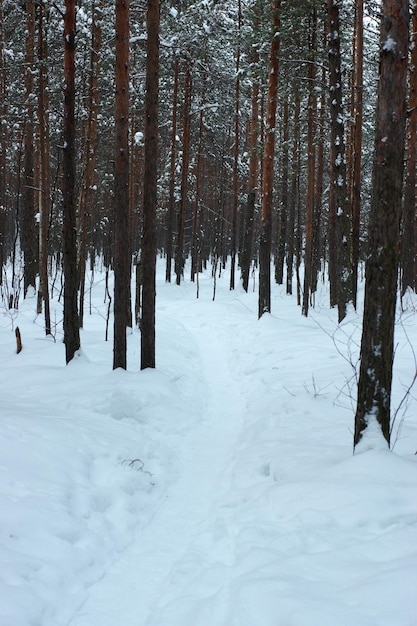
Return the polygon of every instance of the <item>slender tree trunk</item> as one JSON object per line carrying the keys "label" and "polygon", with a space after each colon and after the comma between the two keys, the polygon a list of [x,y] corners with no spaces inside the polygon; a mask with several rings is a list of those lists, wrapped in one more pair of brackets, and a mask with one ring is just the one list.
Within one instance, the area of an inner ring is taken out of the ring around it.
{"label": "slender tree trunk", "polygon": [[130,284],[131,273],[130,252],[129,205],[129,144],[128,140],[129,116],[129,0],[116,0],[116,69],[115,78],[116,82],[115,103],[115,192],[114,227],[114,328],[113,369],[120,367],[126,370],[127,356],[126,331],[129,318]]}
{"label": "slender tree trunk", "polygon": [[176,284],[180,285],[183,272],[184,260],[184,247],[185,225],[188,200],[188,181],[190,154],[191,105],[192,78],[190,61],[187,60],[185,83],[184,104],[184,113],[182,161],[181,178],[181,196],[178,217],[178,230],[175,262]]}
{"label": "slender tree trunk", "polygon": [[289,163],[289,106],[288,97],[285,97],[283,108],[283,135],[282,158],[282,188],[280,208],[280,214],[278,240],[278,246],[277,255],[275,261],[275,279],[278,284],[283,284],[283,272],[287,242],[288,218],[288,185]]}
{"label": "slender tree trunk", "polygon": [[361,179],[362,155],[363,95],[363,0],[356,0],[355,23],[355,44],[354,85],[354,118],[353,141],[353,162],[352,185],[352,280],[353,302],[356,309],[357,303],[358,271],[359,259],[360,218],[361,208]]}
{"label": "slender tree trunk", "polygon": [[261,231],[259,261],[260,261],[258,315],[259,319],[263,314],[271,311],[271,245],[273,181],[275,144],[276,116],[279,64],[278,56],[280,41],[279,33],[280,23],[280,0],[272,0],[272,19],[273,27],[270,54],[268,88],[267,117],[262,168]]}
{"label": "slender tree trunk", "polygon": [[43,3],[41,0],[38,10],[38,57],[39,61],[38,100],[39,148],[40,172],[40,225],[39,248],[40,285],[39,290],[44,304],[45,330],[46,335],[51,334],[51,326],[48,277],[48,242],[50,207],[50,157],[48,77],[47,70],[48,54],[47,43],[44,31],[44,10]]}
{"label": "slender tree trunk", "polygon": [[408,100],[408,118],[406,164],[401,243],[401,261],[402,271],[401,294],[405,294],[407,288],[415,289],[416,285],[416,209],[416,175],[417,153],[417,4],[413,3],[412,21],[411,50]]}
{"label": "slender tree trunk", "polygon": [[91,222],[91,212],[95,194],[94,187],[96,162],[97,124],[99,101],[99,91],[98,82],[100,69],[101,35],[101,23],[103,7],[103,0],[98,0],[97,4],[94,4],[92,11],[93,15],[91,31],[90,73],[89,80],[88,109],[88,116],[85,141],[85,153],[86,157],[83,188],[80,195],[79,212],[80,227],[79,244],[79,306],[80,326],[83,327],[84,311],[85,281],[87,254],[87,241],[88,229]]}
{"label": "slender tree trunk", "polygon": [[336,274],[337,286],[336,290],[339,322],[344,319],[348,302],[352,300],[352,273],[350,257],[351,250],[350,241],[350,227],[346,175],[345,140],[345,132],[342,99],[342,88],[339,9],[340,0],[328,0],[329,36],[329,72],[330,94],[331,141],[330,184],[333,188],[332,200],[334,204],[332,211],[335,215],[336,229]]}
{"label": "slender tree trunk", "polygon": [[[6,196],[6,124],[0,124],[0,285],[2,285],[3,277],[3,268],[5,261],[5,236],[6,214],[5,200]],[[5,121],[6,115],[6,79],[3,55],[3,0],[0,0],[0,119]]]}
{"label": "slender tree trunk", "polygon": [[36,278],[38,265],[37,258],[37,244],[35,223],[34,166],[34,105],[33,100],[34,78],[35,20],[35,0],[26,0],[26,39],[25,62],[25,123],[24,146],[24,171],[25,175],[21,237],[21,241],[24,257],[24,296],[26,297],[29,289],[36,291]]}
{"label": "slender tree trunk", "polygon": [[409,0],[384,0],[380,39],[380,56],[371,206],[369,230],[369,248],[366,266],[366,281],[357,406],[355,420],[354,446],[358,444],[367,428],[376,420],[389,447],[390,441],[390,411],[393,357],[394,324],[397,290],[397,277],[399,261],[399,242],[405,143],[407,67],[409,28]]}
{"label": "slender tree trunk", "polygon": [[[259,116],[259,84],[257,75],[255,75],[252,82],[251,117],[249,127],[248,149],[249,151],[249,168],[248,187],[242,250],[240,260],[242,286],[246,292],[248,291],[249,277],[251,263],[252,259],[253,229],[255,209],[258,187],[258,166],[259,160],[258,156]],[[253,63],[254,68],[258,61],[258,52],[255,48],[254,52]]]}
{"label": "slender tree trunk", "polygon": [[159,33],[160,11],[159,0],[148,0],[147,19],[147,51],[146,74],[145,123],[145,153],[143,201],[144,205],[143,240],[142,252],[143,266],[143,291],[141,337],[141,369],[155,368],[155,315],[156,275],[156,226],[157,192],[158,138],[158,110],[159,88]]}
{"label": "slender tree trunk", "polygon": [[172,114],[171,148],[170,159],[169,182],[169,196],[168,205],[167,228],[166,261],[166,281],[171,283],[171,274],[173,251],[173,231],[175,211],[175,180],[176,158],[177,128],[177,114],[179,71],[179,61],[176,57],[174,65],[174,84],[173,91]]}
{"label": "slender tree trunk", "polygon": [[194,281],[195,277],[200,271],[201,245],[201,208],[200,204],[201,184],[201,179],[203,156],[204,114],[204,99],[200,108],[199,133],[196,162],[195,175],[196,182],[194,208],[193,223],[192,245],[191,248],[191,281]]}
{"label": "slender tree trunk", "polygon": [[295,98],[294,123],[293,121],[294,131],[292,153],[291,194],[290,195],[288,223],[288,240],[287,263],[286,288],[286,293],[290,295],[293,293],[292,285],[295,247],[295,222],[298,192],[298,174],[299,126],[300,104],[299,94],[297,90]]}
{"label": "slender tree trunk", "polygon": [[316,75],[315,60],[317,43],[316,42],[316,33],[317,21],[315,8],[311,18],[310,61],[308,69],[309,91],[308,100],[307,123],[307,150],[308,154],[307,169],[307,186],[306,207],[305,230],[304,273],[304,280],[302,314],[307,317],[308,313],[312,279],[313,223],[315,192],[316,152],[315,140],[316,132],[317,97],[315,81]]}
{"label": "slender tree trunk", "polygon": [[241,0],[238,0],[238,36],[239,40],[236,58],[235,102],[234,154],[233,177],[233,194],[232,217],[231,257],[230,290],[234,290],[235,286],[235,275],[238,229],[238,202],[239,180],[239,130],[240,126],[239,122],[240,118],[240,59],[241,55],[240,46],[240,35],[242,19],[241,4]]}
{"label": "slender tree trunk", "polygon": [[63,167],[63,250],[64,272],[64,340],[66,351],[66,362],[70,363],[80,346],[79,323],[77,304],[77,247],[76,224],[75,185],[75,26],[76,22],[75,15],[76,0],[65,0],[64,31],[64,78],[65,82],[64,95],[64,130]]}

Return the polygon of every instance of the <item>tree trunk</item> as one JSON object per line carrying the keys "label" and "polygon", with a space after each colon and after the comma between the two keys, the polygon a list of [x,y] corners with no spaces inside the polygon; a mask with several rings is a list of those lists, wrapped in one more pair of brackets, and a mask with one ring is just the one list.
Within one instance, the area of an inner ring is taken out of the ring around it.
{"label": "tree trunk", "polygon": [[35,26],[35,0],[26,0],[26,39],[25,62],[25,120],[24,143],[24,174],[25,178],[24,187],[21,241],[24,257],[24,296],[26,297],[29,289],[36,291],[36,278],[38,266],[37,257],[37,243],[35,222],[34,169],[34,109],[33,98],[34,82],[33,78],[34,72]]}
{"label": "tree trunk", "polygon": [[77,247],[76,224],[75,185],[75,12],[76,0],[65,0],[64,31],[64,124],[63,173],[63,250],[64,272],[64,318],[63,322],[67,364],[72,360],[76,352],[80,347],[79,322],[77,303]]}
{"label": "tree trunk", "polygon": [[[3,268],[5,261],[5,236],[6,214],[5,200],[6,196],[6,124],[0,124],[0,285],[2,285],[3,277]],[[3,53],[3,0],[0,0],[0,119],[4,121],[6,112],[6,80]]]}
{"label": "tree trunk", "polygon": [[288,221],[288,240],[287,263],[286,286],[286,293],[290,295],[293,293],[292,285],[295,247],[296,208],[298,207],[298,180],[299,176],[298,172],[299,150],[299,126],[300,104],[299,94],[297,90],[295,97],[295,103],[294,120],[293,124],[294,130],[292,154],[291,193],[290,197]]}
{"label": "tree trunk", "polygon": [[308,316],[309,302],[311,289],[312,275],[313,231],[313,223],[315,192],[316,154],[315,138],[316,134],[317,97],[315,86],[316,72],[315,63],[316,51],[317,43],[316,42],[317,36],[316,32],[317,24],[316,12],[314,8],[311,18],[310,51],[310,56],[308,70],[309,91],[308,100],[307,123],[307,187],[306,206],[305,229],[304,273],[302,315]]}
{"label": "tree trunk", "polygon": [[282,188],[280,208],[280,213],[277,255],[275,261],[275,281],[279,284],[283,284],[283,272],[287,242],[288,220],[288,184],[289,162],[289,106],[288,97],[285,97],[283,108],[283,135],[282,158]]}
{"label": "tree trunk", "polygon": [[241,5],[241,0],[238,0],[238,40],[239,38],[236,60],[235,98],[235,109],[234,148],[233,181],[232,227],[231,248],[231,261],[230,284],[230,290],[234,290],[235,286],[235,274],[238,228],[238,202],[239,180],[239,146],[240,92],[240,58],[241,54],[240,47],[240,35],[242,18]]}
{"label": "tree trunk", "polygon": [[344,319],[348,302],[352,300],[352,274],[350,256],[351,251],[350,242],[350,225],[346,179],[345,135],[342,98],[342,87],[339,9],[340,0],[328,0],[329,36],[329,83],[330,95],[331,141],[330,184],[333,188],[331,196],[334,206],[331,211],[335,214],[336,234],[336,277],[337,283],[336,292],[339,323]]}
{"label": "tree trunk", "polygon": [[353,141],[352,206],[352,280],[353,302],[356,309],[357,303],[358,269],[359,257],[360,220],[361,204],[361,181],[362,153],[363,99],[363,0],[356,0],[355,25],[355,44],[354,85],[354,118]]}
{"label": "tree trunk", "polygon": [[44,305],[45,335],[51,334],[50,306],[49,299],[48,270],[48,242],[50,207],[50,149],[48,75],[47,71],[48,55],[47,40],[44,31],[44,19],[43,2],[40,2],[38,10],[38,52],[39,68],[38,91],[39,154],[40,166],[40,225],[39,248],[39,264],[40,284],[39,289]]}
{"label": "tree trunk", "polygon": [[276,118],[279,62],[278,56],[280,41],[279,33],[280,23],[280,0],[272,0],[272,22],[273,26],[270,53],[268,88],[267,117],[262,168],[261,230],[259,259],[260,263],[259,278],[259,290],[258,313],[259,318],[265,313],[271,311],[271,279],[270,275],[271,269],[272,198],[273,194],[273,185],[275,142]]}
{"label": "tree trunk", "polygon": [[407,288],[415,289],[416,285],[416,226],[415,219],[416,197],[417,132],[417,6],[414,1],[412,16],[412,36],[408,101],[408,116],[406,166],[403,209],[401,245],[401,261],[402,271],[401,294],[405,294]]}
{"label": "tree trunk", "polygon": [[405,145],[407,68],[409,25],[409,0],[384,0],[380,42],[380,57],[372,187],[372,197],[369,230],[369,248],[366,266],[366,281],[357,406],[355,420],[354,446],[358,444],[368,426],[376,420],[389,447],[390,441],[390,410],[393,360],[393,344],[399,256],[399,237]]}
{"label": "tree trunk", "polygon": [[113,360],[113,370],[119,367],[126,369],[127,356],[126,331],[129,318],[130,286],[131,271],[130,254],[129,203],[129,146],[128,139],[129,117],[129,0],[116,0],[116,61],[115,126],[115,199],[114,222],[114,333]]}
{"label": "tree trunk", "polygon": [[[259,83],[256,69],[256,73],[253,79],[252,86],[251,111],[251,117],[249,125],[248,150],[249,152],[249,168],[248,187],[242,250],[240,260],[242,286],[247,293],[248,290],[249,276],[252,257],[253,230],[255,207],[257,198],[258,184],[258,166],[259,160],[258,156],[259,116]],[[258,62],[259,56],[256,48],[254,49],[252,63],[254,68]]]}
{"label": "tree trunk", "polygon": [[171,274],[173,250],[173,231],[175,211],[175,180],[176,158],[177,128],[178,81],[179,77],[179,61],[176,57],[174,65],[174,84],[173,91],[172,114],[171,148],[170,159],[169,182],[169,195],[168,204],[167,227],[166,262],[166,281],[171,283]]}
{"label": "tree trunk", "polygon": [[159,0],[148,0],[147,21],[147,50],[146,73],[145,122],[145,144],[144,189],[143,195],[144,213],[142,255],[143,263],[143,287],[141,337],[141,369],[155,368],[155,320],[156,268],[156,226],[157,192],[158,140],[158,109],[159,87],[159,31],[160,11]]}
{"label": "tree trunk", "polygon": [[175,262],[176,284],[180,285],[183,272],[184,260],[184,243],[186,215],[188,200],[188,180],[190,153],[191,103],[192,77],[190,62],[191,61],[187,60],[185,83],[184,104],[184,110],[183,115],[184,119],[183,128],[182,164],[181,173],[181,196],[178,217],[178,228],[176,252]]}
{"label": "tree trunk", "polygon": [[88,105],[88,116],[85,141],[85,166],[83,187],[80,194],[79,213],[80,226],[79,241],[79,305],[80,327],[83,327],[84,311],[85,281],[87,254],[87,241],[88,229],[91,222],[91,214],[94,195],[94,188],[96,161],[97,127],[97,122],[99,103],[99,90],[98,81],[100,69],[101,35],[101,23],[103,7],[103,0],[98,0],[98,3],[93,5],[92,12],[90,66]]}

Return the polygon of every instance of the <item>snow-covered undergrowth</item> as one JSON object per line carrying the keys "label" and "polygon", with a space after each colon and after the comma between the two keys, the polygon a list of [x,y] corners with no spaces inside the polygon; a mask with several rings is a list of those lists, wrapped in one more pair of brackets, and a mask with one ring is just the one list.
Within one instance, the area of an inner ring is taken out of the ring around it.
{"label": "snow-covered undergrowth", "polygon": [[[86,315],[81,354],[66,368],[59,324],[55,340],[45,337],[34,297],[23,302],[15,320],[2,309],[0,331],[0,626],[415,626],[417,575],[417,403],[413,390],[396,417],[393,453],[377,447],[352,453],[354,402],[354,371],[360,343],[360,316],[353,311],[339,328],[335,311],[328,311],[325,288],[307,320],[281,286],[273,285],[272,313],[257,321],[257,293],[228,290],[228,273],[218,280],[215,302],[210,271],[200,278],[200,299],[195,298],[195,284],[165,284],[162,260],[158,269],[157,302],[157,369],[139,372],[140,338],[136,329],[128,337],[128,372],[112,371],[112,342],[105,342],[104,284],[97,269],[92,295],[92,315]],[[412,347],[417,345],[417,318],[410,301],[409,310],[398,317],[393,405],[398,407],[416,371]],[[13,323],[21,329],[24,350],[16,356]],[[61,304],[52,299],[53,319],[61,320]]]}

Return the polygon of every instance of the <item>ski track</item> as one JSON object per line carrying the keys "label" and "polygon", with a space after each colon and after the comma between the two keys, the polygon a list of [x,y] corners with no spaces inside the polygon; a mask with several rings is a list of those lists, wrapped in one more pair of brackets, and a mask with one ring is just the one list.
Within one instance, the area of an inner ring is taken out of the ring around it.
{"label": "ski track", "polygon": [[[221,313],[217,310],[210,319],[193,314],[188,317],[185,308],[181,312],[182,330],[191,335],[197,347],[201,363],[201,375],[207,390],[205,398],[201,398],[201,419],[184,435],[181,444],[183,453],[179,460],[179,475],[169,489],[153,517],[144,528],[140,529],[134,542],[89,590],[87,597],[67,626],[113,626],[118,623],[124,626],[170,626],[169,619],[170,607],[191,596],[201,608],[209,589],[210,594],[223,595],[227,589],[227,573],[234,560],[234,541],[220,510],[228,506],[224,494],[229,493],[233,469],[233,455],[239,431],[236,427],[237,418],[243,423],[246,406],[241,387],[230,369],[231,354],[228,349],[231,327],[227,328]],[[178,317],[178,304],[174,305],[172,316]],[[212,616],[219,624],[224,614],[221,608],[222,615]],[[211,501],[213,493],[217,493],[216,501]],[[114,599],[109,610],[109,596]],[[217,604],[227,610],[222,602]],[[229,433],[232,427],[236,433]]]}

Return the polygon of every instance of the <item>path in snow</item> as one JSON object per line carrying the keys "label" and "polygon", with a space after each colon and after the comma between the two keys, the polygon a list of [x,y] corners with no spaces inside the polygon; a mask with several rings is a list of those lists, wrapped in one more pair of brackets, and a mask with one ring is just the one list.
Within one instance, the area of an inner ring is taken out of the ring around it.
{"label": "path in snow", "polygon": [[[111,567],[102,578],[91,587],[86,600],[70,622],[70,626],[113,626],[118,623],[127,626],[171,626],[169,614],[172,608],[176,616],[182,612],[181,603],[183,598],[188,611],[194,600],[199,606],[199,613],[205,596],[221,591],[226,573],[233,560],[233,541],[217,507],[226,504],[222,496],[230,491],[232,459],[240,428],[235,428],[244,418],[245,404],[241,389],[229,368],[228,329],[218,303],[209,319],[206,307],[199,316],[192,312],[187,317],[187,308],[198,306],[198,302],[186,304],[180,314],[177,301],[166,315],[182,318],[182,333],[196,344],[194,349],[200,360],[202,388],[206,390],[206,397],[201,398],[200,416],[196,415],[195,425],[182,435],[179,447],[179,475],[169,489],[153,518],[138,534],[136,540]],[[199,579],[202,573],[209,573],[204,579],[199,585]],[[213,617],[219,624],[222,617],[218,615]]]}

